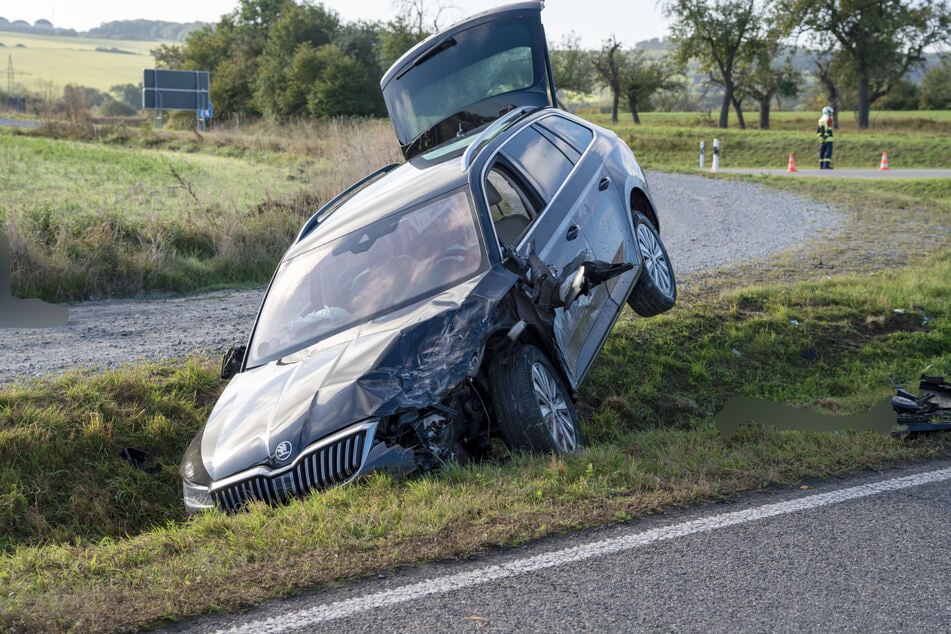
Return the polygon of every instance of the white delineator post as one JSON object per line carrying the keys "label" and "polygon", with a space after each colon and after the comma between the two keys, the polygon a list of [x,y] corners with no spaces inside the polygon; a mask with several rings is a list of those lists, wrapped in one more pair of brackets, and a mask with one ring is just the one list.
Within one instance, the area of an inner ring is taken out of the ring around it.
{"label": "white delineator post", "polygon": [[715,138],[713,144],[714,142],[713,157],[712,162],[711,173],[717,173],[719,166],[719,140]]}
{"label": "white delineator post", "polygon": [[705,166],[705,142],[701,140],[700,145],[699,167],[702,171]]}

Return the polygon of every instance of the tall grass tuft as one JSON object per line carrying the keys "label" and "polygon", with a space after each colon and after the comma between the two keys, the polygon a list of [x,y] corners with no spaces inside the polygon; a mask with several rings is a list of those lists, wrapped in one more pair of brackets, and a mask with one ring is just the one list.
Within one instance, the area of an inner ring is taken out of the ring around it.
{"label": "tall grass tuft", "polygon": [[[183,450],[206,417],[222,385],[209,361],[193,358],[180,364],[144,365],[87,376],[77,372],[44,384],[28,383],[2,389],[0,397],[0,552],[26,545],[90,542],[136,534],[184,517],[177,466]],[[122,456],[127,447],[145,452],[145,463],[137,466]]]}

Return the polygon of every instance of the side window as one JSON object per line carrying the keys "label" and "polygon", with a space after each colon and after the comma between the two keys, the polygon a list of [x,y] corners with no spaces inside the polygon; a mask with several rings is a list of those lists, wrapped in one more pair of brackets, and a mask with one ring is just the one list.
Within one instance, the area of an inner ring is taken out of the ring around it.
{"label": "side window", "polygon": [[500,242],[512,246],[516,245],[525,231],[537,215],[538,210],[530,198],[509,171],[497,163],[488,173],[485,184],[486,197]]}
{"label": "side window", "polygon": [[559,116],[554,115],[545,118],[538,125],[556,134],[567,141],[577,152],[583,153],[594,137],[592,131],[582,125]]}
{"label": "side window", "polygon": [[536,191],[543,200],[543,205],[547,205],[568,176],[573,166],[572,161],[554,144],[532,126],[521,132],[504,146],[501,153]]}

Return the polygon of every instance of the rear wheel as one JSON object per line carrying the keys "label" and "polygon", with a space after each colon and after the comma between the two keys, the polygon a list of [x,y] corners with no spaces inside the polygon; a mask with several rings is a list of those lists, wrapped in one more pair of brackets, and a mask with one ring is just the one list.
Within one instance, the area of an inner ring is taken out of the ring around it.
{"label": "rear wheel", "polygon": [[489,370],[489,385],[499,430],[510,449],[561,454],[572,453],[583,447],[583,438],[575,409],[562,379],[546,356],[536,346],[524,345],[515,348],[508,355],[501,355],[494,360]]}
{"label": "rear wheel", "polygon": [[638,315],[649,317],[662,313],[673,307],[676,301],[676,283],[674,273],[665,247],[652,223],[641,213],[635,212],[633,218],[636,238],[643,262],[644,267],[628,300],[629,305]]}

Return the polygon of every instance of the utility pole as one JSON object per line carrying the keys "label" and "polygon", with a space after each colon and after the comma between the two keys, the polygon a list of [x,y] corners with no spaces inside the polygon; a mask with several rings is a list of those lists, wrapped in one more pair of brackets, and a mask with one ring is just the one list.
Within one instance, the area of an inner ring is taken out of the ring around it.
{"label": "utility pole", "polygon": [[8,56],[7,79],[7,93],[8,97],[13,97],[14,81],[14,70],[12,56],[11,52]]}

